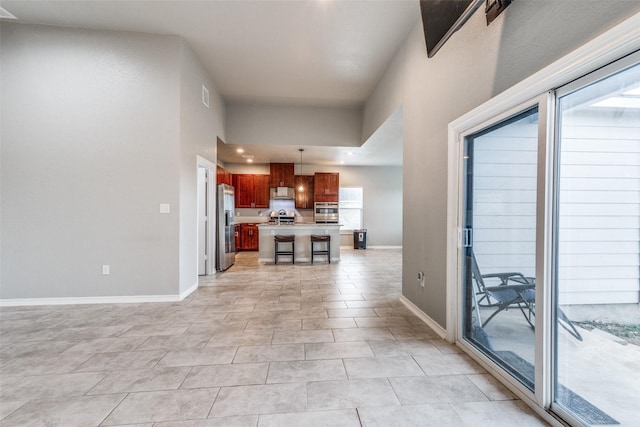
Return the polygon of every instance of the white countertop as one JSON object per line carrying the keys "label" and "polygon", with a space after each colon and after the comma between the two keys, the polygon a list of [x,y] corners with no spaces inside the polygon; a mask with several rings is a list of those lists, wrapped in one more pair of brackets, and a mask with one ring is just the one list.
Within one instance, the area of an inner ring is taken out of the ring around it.
{"label": "white countertop", "polygon": [[327,224],[323,223],[305,222],[283,223],[279,224],[275,223],[270,223],[259,223],[258,226],[261,227],[280,227],[278,228],[287,227],[310,227],[317,228],[336,227],[340,227],[344,225],[340,224]]}

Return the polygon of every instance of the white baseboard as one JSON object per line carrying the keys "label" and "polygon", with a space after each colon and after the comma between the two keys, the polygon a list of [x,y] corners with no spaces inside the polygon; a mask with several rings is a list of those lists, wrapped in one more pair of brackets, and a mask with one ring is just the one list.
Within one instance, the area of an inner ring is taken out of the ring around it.
{"label": "white baseboard", "polygon": [[181,293],[180,292],[179,299],[180,301],[183,300],[197,289],[199,285],[197,281],[196,282],[196,283],[192,285],[192,286]]}
{"label": "white baseboard", "polygon": [[92,297],[71,297],[49,298],[28,298],[6,299],[0,299],[0,307],[34,306],[53,305],[110,304],[125,304],[134,303],[157,302],[179,302],[196,289],[189,289],[181,295],[152,295],[130,296],[114,296]]}
{"label": "white baseboard", "polygon": [[446,330],[422,311],[408,299],[402,295],[399,300],[413,313],[424,322],[439,335],[442,339],[446,339]]}

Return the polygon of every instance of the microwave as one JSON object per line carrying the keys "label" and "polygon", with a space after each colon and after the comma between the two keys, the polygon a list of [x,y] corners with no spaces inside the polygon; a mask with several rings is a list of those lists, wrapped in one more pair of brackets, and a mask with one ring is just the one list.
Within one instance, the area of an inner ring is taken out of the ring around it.
{"label": "microwave", "polygon": [[316,202],[314,205],[314,219],[316,223],[333,223],[337,224],[339,221],[339,210],[337,202]]}

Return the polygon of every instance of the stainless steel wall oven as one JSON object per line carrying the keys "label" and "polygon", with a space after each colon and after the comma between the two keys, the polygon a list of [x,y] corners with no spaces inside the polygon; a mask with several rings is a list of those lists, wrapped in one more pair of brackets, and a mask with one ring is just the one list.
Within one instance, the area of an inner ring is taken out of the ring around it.
{"label": "stainless steel wall oven", "polygon": [[316,202],[314,212],[314,219],[316,223],[333,223],[337,224],[339,221],[339,208],[337,202]]}

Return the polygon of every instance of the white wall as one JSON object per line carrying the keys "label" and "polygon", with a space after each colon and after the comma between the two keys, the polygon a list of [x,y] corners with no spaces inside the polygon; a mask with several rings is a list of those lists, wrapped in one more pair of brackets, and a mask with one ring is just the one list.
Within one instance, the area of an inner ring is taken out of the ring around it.
{"label": "white wall", "polygon": [[[191,51],[178,37],[2,23],[0,44],[2,108],[1,118],[1,278],[0,299],[176,296],[197,283],[196,154],[215,162],[216,136],[223,136],[224,106],[213,85]],[[211,109],[206,109],[200,101],[202,83],[209,85]],[[159,204],[170,203],[171,214],[159,214]],[[102,264],[110,264],[110,275],[102,275]]]}
{"label": "white wall", "polygon": [[323,107],[259,105],[234,102],[229,102],[227,106],[227,119],[226,123],[227,137],[226,142],[232,144],[249,145],[253,144],[268,145],[299,145],[324,146],[361,146],[362,111],[361,107]]}
{"label": "white wall", "polygon": [[[11,24],[3,22],[1,30],[2,152],[2,279],[1,298],[72,297],[161,294],[176,294],[178,278],[179,132],[179,39],[175,37]],[[159,214],[159,203],[171,203],[172,214]],[[102,264],[110,264],[111,275],[101,275]]]}
{"label": "white wall", "polygon": [[[364,210],[363,227],[367,229],[367,246],[402,246],[402,215],[403,205],[402,182],[402,167],[323,166],[309,165],[303,165],[303,175],[312,175],[316,172],[338,172],[340,176],[340,187],[363,187]],[[240,164],[226,164],[225,166],[231,173],[269,173],[268,165],[255,165],[247,166]],[[241,216],[257,216],[259,210],[239,209]],[[313,213],[302,212],[304,216],[312,219]],[[296,172],[299,167],[296,163]]]}
{"label": "white wall", "polygon": [[[194,53],[185,42],[181,40],[180,47],[180,263],[180,278],[179,289],[181,294],[197,285],[198,280],[197,261],[197,166],[196,159],[198,155],[214,164],[216,161],[217,137],[224,139],[224,103],[212,81]],[[202,103],[202,84],[207,87],[209,94],[209,108]],[[215,236],[214,223],[215,215],[211,215],[210,231]],[[211,188],[210,195],[215,201],[215,188]],[[214,254],[210,254],[211,262],[215,259]]]}
{"label": "white wall", "polygon": [[[488,27],[481,8],[443,47],[433,58],[427,58],[421,22],[417,23],[367,102],[364,112],[365,137],[370,134],[402,103],[404,120],[403,173],[404,212],[403,225],[403,294],[436,322],[444,326],[446,313],[447,143],[447,129],[448,123],[586,42],[640,9],[640,2],[616,1],[589,1],[589,7],[577,7],[573,2],[547,1],[513,2],[499,18]],[[425,271],[426,285],[422,290],[415,281],[418,271]]]}

